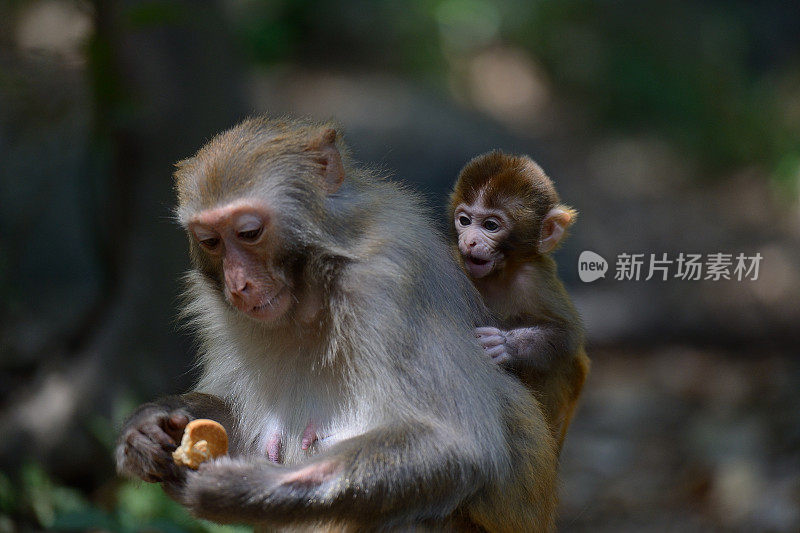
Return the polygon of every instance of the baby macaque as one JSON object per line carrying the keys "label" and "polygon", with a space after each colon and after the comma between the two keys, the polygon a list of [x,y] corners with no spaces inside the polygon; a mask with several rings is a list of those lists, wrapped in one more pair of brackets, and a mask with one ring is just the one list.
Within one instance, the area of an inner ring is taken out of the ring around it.
{"label": "baby macaque", "polygon": [[527,156],[514,156],[494,151],[474,158],[461,170],[450,199],[449,212],[457,237],[460,263],[496,318],[498,327],[485,326],[476,328],[475,333],[486,354],[518,376],[535,394],[540,401],[554,436],[560,449],[591,363],[585,353],[581,320],[557,274],[556,264],[549,254],[560,244],[577,215],[576,211],[562,204],[552,182],[538,165]]}

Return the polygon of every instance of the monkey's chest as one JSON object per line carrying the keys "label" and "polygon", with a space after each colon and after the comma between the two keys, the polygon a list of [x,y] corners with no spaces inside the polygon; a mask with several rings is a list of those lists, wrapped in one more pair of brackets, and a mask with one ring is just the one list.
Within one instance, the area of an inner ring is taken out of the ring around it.
{"label": "monkey's chest", "polygon": [[543,308],[544,303],[541,298],[541,294],[539,290],[540,284],[524,271],[507,282],[502,284],[481,286],[480,291],[486,305],[491,311],[502,323],[502,327],[516,327],[515,323],[519,317],[534,315],[539,313]]}
{"label": "monkey's chest", "polygon": [[365,420],[365,409],[353,395],[336,368],[311,364],[320,356],[314,352],[291,346],[271,346],[269,352],[256,351],[252,353],[241,350],[237,372],[228,374],[227,379],[218,381],[214,390],[234,404],[241,424],[239,429],[245,453],[265,457],[282,464],[296,464],[345,437],[359,433],[359,420]]}
{"label": "monkey's chest", "polygon": [[254,434],[252,449],[253,453],[266,456],[274,462],[285,464],[293,464],[301,462],[309,456],[328,448],[343,439],[361,432],[359,426],[342,406],[342,398],[328,396],[308,391],[302,395],[287,394],[263,405],[262,415],[250,425]]}
{"label": "monkey's chest", "polygon": [[538,316],[540,308],[537,296],[529,294],[528,291],[521,291],[504,300],[499,299],[486,301],[487,306],[495,317],[500,321],[500,327],[507,328],[512,328],[530,325],[530,316]]}
{"label": "monkey's chest", "polygon": [[284,464],[295,464],[329,446],[336,441],[338,423],[332,422],[322,422],[319,416],[313,417],[309,416],[306,425],[301,425],[275,417],[271,417],[263,421],[254,444],[254,453],[268,457],[273,462]]}

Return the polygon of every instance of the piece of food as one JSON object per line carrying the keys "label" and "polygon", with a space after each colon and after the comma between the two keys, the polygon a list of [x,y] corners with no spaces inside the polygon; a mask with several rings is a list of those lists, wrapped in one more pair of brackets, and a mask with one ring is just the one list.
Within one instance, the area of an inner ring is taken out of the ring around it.
{"label": "piece of food", "polygon": [[208,419],[197,419],[189,423],[185,428],[181,444],[173,453],[173,458],[176,464],[187,466],[196,470],[202,462],[226,454],[228,447],[228,438],[224,427],[216,421]]}

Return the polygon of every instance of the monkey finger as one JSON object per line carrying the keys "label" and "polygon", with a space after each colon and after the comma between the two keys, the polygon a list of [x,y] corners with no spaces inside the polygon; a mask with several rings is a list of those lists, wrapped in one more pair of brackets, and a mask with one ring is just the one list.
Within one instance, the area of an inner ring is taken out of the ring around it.
{"label": "monkey finger", "polygon": [[183,430],[188,423],[189,422],[189,418],[186,414],[178,412],[173,412],[167,419],[167,427],[170,429],[178,429]]}
{"label": "monkey finger", "polygon": [[489,356],[494,360],[501,355],[506,353],[506,349],[503,345],[499,345],[489,348],[485,349],[485,353]]}
{"label": "monkey finger", "polygon": [[123,455],[124,459],[120,465],[123,470],[148,482],[157,482],[162,480],[164,472],[168,465],[171,458],[168,452],[166,452],[142,434],[137,432],[138,434],[128,436],[129,443],[124,449]]}
{"label": "monkey finger", "polygon": [[125,449],[127,454],[131,450],[147,450],[156,448],[155,443],[139,430],[135,429],[128,432],[126,435],[124,440],[126,445]]}
{"label": "monkey finger", "polygon": [[164,429],[169,436],[177,443],[182,437],[185,428],[189,421],[189,417],[184,413],[174,412],[167,417],[164,425]]}
{"label": "monkey finger", "polygon": [[474,330],[475,334],[478,338],[486,336],[492,336],[501,335],[501,331],[499,329],[492,327],[479,327]]}
{"label": "monkey finger", "polygon": [[177,446],[175,439],[168,434],[158,425],[154,423],[141,425],[139,430],[149,439],[165,448],[173,448]]}
{"label": "monkey finger", "polygon": [[504,363],[510,360],[510,355],[506,352],[504,352],[492,358],[492,362],[499,364]]}
{"label": "monkey finger", "polygon": [[491,336],[487,336],[479,338],[479,342],[483,348],[489,348],[502,345],[505,343],[505,338],[501,336],[497,335],[493,335]]}
{"label": "monkey finger", "polygon": [[171,460],[171,454],[155,443],[143,434],[139,433],[140,434],[129,437],[129,443],[124,452],[127,459],[131,462],[138,464],[155,465],[159,468]]}

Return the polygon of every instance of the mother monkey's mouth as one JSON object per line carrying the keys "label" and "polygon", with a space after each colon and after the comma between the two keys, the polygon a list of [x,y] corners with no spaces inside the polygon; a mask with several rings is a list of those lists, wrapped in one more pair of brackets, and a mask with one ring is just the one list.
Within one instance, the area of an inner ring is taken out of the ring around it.
{"label": "mother monkey's mouth", "polygon": [[265,297],[262,303],[253,307],[248,310],[242,310],[246,314],[254,318],[262,320],[276,318],[284,313],[287,309],[291,299],[290,296],[289,286],[283,283],[280,288],[270,296]]}

